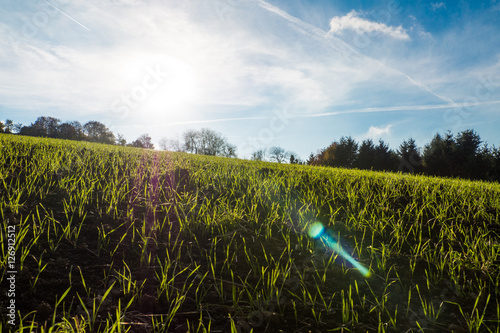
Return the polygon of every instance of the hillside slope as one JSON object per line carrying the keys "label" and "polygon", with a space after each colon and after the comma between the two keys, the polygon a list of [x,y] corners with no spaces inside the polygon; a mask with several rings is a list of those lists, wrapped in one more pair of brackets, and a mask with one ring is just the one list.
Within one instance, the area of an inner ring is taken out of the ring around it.
{"label": "hillside slope", "polygon": [[[450,332],[497,332],[500,328],[500,242],[500,184],[363,171],[255,162],[58,140],[0,135],[0,207],[2,224],[0,265],[1,293],[9,294],[13,287],[15,296],[2,301],[1,331],[48,331],[50,327],[61,331],[138,332],[322,332],[329,331],[372,332],[439,331]],[[371,273],[367,277],[338,253],[337,243]],[[309,236],[310,227],[319,221],[325,229],[316,239]],[[8,239],[15,237],[15,263],[9,254]],[[14,327],[7,306],[13,298],[15,303]]]}

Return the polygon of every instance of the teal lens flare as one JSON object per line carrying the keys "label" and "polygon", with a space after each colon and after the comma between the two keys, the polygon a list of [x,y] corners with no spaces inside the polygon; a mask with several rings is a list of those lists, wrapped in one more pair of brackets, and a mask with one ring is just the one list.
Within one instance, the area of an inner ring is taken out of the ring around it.
{"label": "teal lens flare", "polygon": [[371,273],[368,269],[359,263],[341,247],[341,245],[325,232],[325,229],[321,222],[317,222],[310,226],[308,232],[309,236],[315,239],[319,239],[323,241],[327,246],[329,248],[340,255],[348,261],[366,277],[370,277]]}
{"label": "teal lens flare", "polygon": [[324,226],[319,222],[315,222],[309,229],[309,236],[315,239],[322,235],[322,234],[324,231]]}

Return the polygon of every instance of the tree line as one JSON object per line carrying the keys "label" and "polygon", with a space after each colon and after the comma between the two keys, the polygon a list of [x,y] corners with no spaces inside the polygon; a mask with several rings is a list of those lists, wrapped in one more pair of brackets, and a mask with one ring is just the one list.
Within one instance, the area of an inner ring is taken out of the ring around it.
{"label": "tree line", "polygon": [[92,142],[99,143],[126,146],[151,149],[155,149],[151,137],[147,134],[142,134],[139,138],[132,142],[128,143],[122,134],[115,135],[105,124],[97,121],[89,121],[83,125],[77,121],[71,121],[62,123],[60,119],[52,117],[41,116],[36,119],[37,120],[26,127],[19,123],[14,124],[13,120],[7,119],[4,123],[0,121],[0,133],[7,133],[38,137],[42,137]]}
{"label": "tree line", "polygon": [[477,180],[500,181],[500,148],[494,146],[489,147],[474,130],[469,129],[454,135],[449,132],[435,135],[430,143],[426,144],[423,149],[417,147],[415,140],[411,138],[402,142],[396,151],[390,149],[382,139],[376,144],[370,139],[366,139],[359,144],[351,137],[344,137],[325,148],[320,150],[315,154],[311,153],[307,161],[307,165],[312,165],[384,171],[388,171],[423,174],[445,177],[457,177]]}
{"label": "tree line", "polygon": [[[27,136],[42,137],[73,140],[134,147],[149,149],[155,149],[152,139],[147,133],[142,135],[133,142],[128,143],[122,134],[115,135],[105,124],[97,121],[90,121],[82,125],[79,121],[71,121],[62,123],[60,119],[52,117],[41,116],[36,119],[36,121],[27,126],[17,123],[15,124],[12,120],[8,119],[4,123],[0,121],[0,133],[18,134]],[[236,157],[236,146],[229,143],[226,138],[219,133],[209,129],[203,128],[200,130],[187,130],[182,136],[182,141],[163,138],[160,141],[160,148],[164,150],[182,151],[190,153],[217,156],[232,157]]]}
{"label": "tree line", "polygon": [[[444,177],[456,177],[479,180],[500,181],[500,147],[488,146],[473,129],[469,129],[454,135],[450,132],[435,135],[430,142],[422,148],[417,147],[415,140],[411,138],[403,141],[396,150],[392,150],[381,138],[376,145],[370,138],[359,143],[351,137],[342,137],[328,146],[311,154],[306,161],[302,161],[296,154],[281,147],[272,147],[268,149],[260,149],[252,153],[251,160],[270,161],[281,163],[302,164],[321,166],[362,169],[367,170],[400,172],[432,175]],[[115,134],[102,123],[95,121],[90,121],[82,125],[79,121],[62,122],[55,117],[40,117],[32,124],[24,126],[9,119],[4,123],[0,121],[0,133],[14,133],[22,135],[85,141],[151,149],[155,148],[151,138],[147,133],[128,144],[123,135]],[[179,139],[162,138],[159,143],[160,149],[206,155],[230,157],[236,157],[236,146],[232,144],[221,134],[210,129],[203,128],[199,130],[186,130]]]}

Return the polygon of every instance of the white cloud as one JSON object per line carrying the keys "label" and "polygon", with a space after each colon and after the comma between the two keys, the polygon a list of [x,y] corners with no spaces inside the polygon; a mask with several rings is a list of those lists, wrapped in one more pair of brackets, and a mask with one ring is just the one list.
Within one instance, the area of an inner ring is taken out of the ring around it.
{"label": "white cloud", "polygon": [[422,25],[418,22],[417,18],[413,15],[409,15],[410,20],[414,23],[413,24],[409,29],[409,31],[415,33],[415,31],[417,35],[423,39],[432,39],[432,34],[426,31]]}
{"label": "white cloud", "polygon": [[361,18],[359,13],[353,10],[344,16],[335,16],[330,21],[330,34],[342,34],[346,30],[352,30],[358,33],[376,33],[400,40],[410,40],[410,38],[406,31],[402,26],[394,27],[381,23],[371,21]]}
{"label": "white cloud", "polygon": [[431,8],[433,11],[437,11],[438,9],[442,9],[440,8],[446,9],[446,6],[444,2],[434,2],[432,3],[431,4]]}
{"label": "white cloud", "polygon": [[390,134],[391,129],[393,125],[388,125],[384,127],[369,126],[371,127],[369,129],[365,136],[366,137],[370,138],[375,139],[379,138],[384,135]]}

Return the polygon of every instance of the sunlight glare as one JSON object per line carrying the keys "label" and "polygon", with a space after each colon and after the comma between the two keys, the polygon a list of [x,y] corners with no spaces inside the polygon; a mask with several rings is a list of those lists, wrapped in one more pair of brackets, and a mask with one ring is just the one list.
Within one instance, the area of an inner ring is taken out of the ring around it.
{"label": "sunlight glare", "polygon": [[188,111],[190,106],[196,103],[198,95],[197,92],[197,83],[195,70],[185,61],[175,57],[144,55],[129,59],[123,69],[123,76],[129,83],[131,87],[129,93],[125,95],[128,104],[136,113],[153,120],[171,119],[176,115],[184,113]]}

